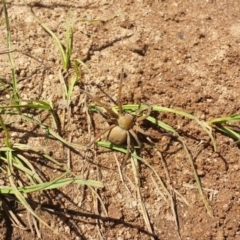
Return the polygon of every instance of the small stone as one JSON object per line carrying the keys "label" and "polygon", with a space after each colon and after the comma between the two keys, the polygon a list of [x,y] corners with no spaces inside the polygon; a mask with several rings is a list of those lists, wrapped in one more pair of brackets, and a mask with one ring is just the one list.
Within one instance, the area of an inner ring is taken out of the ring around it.
{"label": "small stone", "polygon": [[121,200],[123,198],[121,194],[120,193],[116,193],[118,194],[116,195],[119,200]]}

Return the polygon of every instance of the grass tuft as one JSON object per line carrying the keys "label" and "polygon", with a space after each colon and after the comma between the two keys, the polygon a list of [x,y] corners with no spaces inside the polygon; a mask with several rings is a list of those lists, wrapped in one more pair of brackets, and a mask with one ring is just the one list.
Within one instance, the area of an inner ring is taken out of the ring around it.
{"label": "grass tuft", "polygon": [[[38,225],[43,225],[49,228],[56,234],[58,233],[48,225],[37,213],[37,209],[32,205],[32,201],[41,195],[43,191],[54,189],[58,189],[72,183],[83,184],[95,188],[104,187],[101,182],[90,180],[86,180],[73,174],[66,166],[49,155],[44,146],[35,147],[28,144],[17,143],[16,137],[19,133],[20,128],[22,123],[26,126],[34,126],[34,128],[26,131],[35,131],[36,138],[41,137],[49,140],[56,141],[76,151],[81,151],[84,147],[70,143],[60,136],[58,132],[51,125],[57,125],[56,114],[52,104],[42,100],[26,100],[20,99],[17,84],[16,70],[11,49],[11,39],[9,19],[5,0],[2,0],[5,18],[7,47],[7,53],[9,57],[9,62],[11,69],[12,84],[8,84],[0,76],[1,90],[3,91],[7,89],[8,94],[11,96],[10,100],[0,100],[0,130],[2,130],[4,141],[0,147],[0,176],[3,182],[3,186],[0,186],[0,197],[2,201],[2,208],[9,216],[14,226],[21,227],[23,226],[17,215],[13,211],[9,209],[6,203],[8,198],[14,199],[16,203],[21,204],[26,211],[34,219],[32,220],[39,238],[41,237],[37,228]],[[54,34],[49,29],[42,25],[55,40],[61,53],[64,68],[68,69],[70,66],[70,59],[72,51],[73,30],[71,25],[67,23],[66,36],[66,51]],[[35,159],[44,159],[45,165],[53,168],[58,176],[48,181],[39,167],[39,163]],[[75,84],[79,77],[78,67],[80,62],[77,59],[74,64],[75,76],[71,81],[66,96],[69,105],[70,103],[71,95]],[[41,119],[43,115],[48,119],[52,120],[46,124]],[[30,222],[28,228],[24,227],[24,229],[33,228]],[[41,224],[34,223],[36,218]],[[13,138],[12,132],[15,134]]]}

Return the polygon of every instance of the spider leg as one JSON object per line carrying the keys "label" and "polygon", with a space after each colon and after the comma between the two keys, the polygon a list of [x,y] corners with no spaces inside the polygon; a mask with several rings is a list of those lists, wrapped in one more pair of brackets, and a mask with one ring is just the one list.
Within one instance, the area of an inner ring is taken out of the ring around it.
{"label": "spider leg", "polygon": [[129,132],[127,130],[127,150],[123,163],[126,164],[124,163],[128,160],[130,153],[131,155],[131,148],[130,150],[131,146],[131,140]]}
{"label": "spider leg", "polygon": [[151,135],[150,132],[148,132],[144,130],[140,127],[137,125],[134,126],[134,130],[136,130],[136,131],[141,133],[142,134],[146,136],[150,136]]}
{"label": "spider leg", "polygon": [[121,76],[120,74],[120,79],[118,91],[118,101],[119,115],[121,116],[123,114],[122,101],[121,97],[122,91],[122,81],[124,76],[124,72],[122,67]]}
{"label": "spider leg", "polygon": [[140,148],[142,147],[142,145],[137,135],[134,131],[135,130],[131,129],[129,131],[130,133],[133,137],[137,143]]}
{"label": "spider leg", "polygon": [[108,131],[109,131],[117,125],[111,125],[111,126],[102,132],[100,132],[87,146],[89,149],[98,139],[99,138]]}
{"label": "spider leg", "polygon": [[[137,123],[139,121],[143,121],[144,120],[148,117],[149,117],[152,111],[152,106],[150,106],[147,108],[147,113],[141,116],[136,119]],[[142,109],[144,110],[140,110],[139,112],[136,113],[139,113],[146,110],[146,109]]]}
{"label": "spider leg", "polygon": [[[137,135],[134,131],[133,129],[130,129],[128,133],[129,137],[130,140],[130,133],[135,140],[140,148],[141,151],[142,145],[140,141],[137,136]],[[130,151],[130,147],[128,142],[128,147]],[[127,160],[128,156],[128,154],[126,157]]]}
{"label": "spider leg", "polygon": [[118,114],[113,111],[107,104],[102,102],[99,98],[94,96],[87,92],[83,90],[79,90],[84,93],[96,103],[100,106],[104,108],[110,116],[114,118],[118,118]]}
{"label": "spider leg", "polygon": [[127,162],[128,159],[130,154],[131,154],[131,148],[130,150],[131,146],[131,139],[130,134],[127,130],[127,151],[124,159],[123,160],[122,167],[124,167],[126,162]]}

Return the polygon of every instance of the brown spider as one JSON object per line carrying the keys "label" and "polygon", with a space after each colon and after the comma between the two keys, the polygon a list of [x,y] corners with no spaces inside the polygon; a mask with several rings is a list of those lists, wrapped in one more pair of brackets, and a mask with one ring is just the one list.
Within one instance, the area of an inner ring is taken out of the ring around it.
{"label": "brown spider", "polygon": [[[117,102],[118,106],[118,113],[114,112],[111,107],[104,103],[97,97],[92,96],[89,92],[83,91],[89,97],[97,104],[102,107],[106,110],[106,114],[103,114],[108,117],[107,121],[112,123],[108,128],[96,136],[88,145],[89,147],[94,143],[104,134],[108,132],[107,137],[108,141],[116,145],[121,145],[127,142],[127,150],[126,157],[127,159],[130,153],[131,141],[131,136],[134,138],[140,148],[142,144],[141,143],[135,131],[139,132],[145,135],[149,135],[136,124],[137,122],[145,120],[149,116],[151,112],[151,107],[139,110],[132,115],[132,114],[123,111],[121,96],[122,92],[122,82],[124,74],[122,69],[118,92],[118,98]],[[147,109],[147,112],[144,116],[140,114]]]}

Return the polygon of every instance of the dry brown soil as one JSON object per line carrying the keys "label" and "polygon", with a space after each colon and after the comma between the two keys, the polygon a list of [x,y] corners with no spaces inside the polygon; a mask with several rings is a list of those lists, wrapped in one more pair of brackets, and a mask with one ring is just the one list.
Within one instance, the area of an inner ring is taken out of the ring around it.
{"label": "dry brown soil", "polygon": [[[103,1],[38,0],[27,1],[41,21],[51,28],[64,44],[65,28],[69,8],[72,20],[97,19],[102,21],[90,22],[78,21],[75,26],[73,59],[80,59],[87,65],[89,71],[84,70],[79,84],[74,87],[70,115],[62,126],[62,137],[77,144],[87,144],[92,137],[107,127],[108,123],[98,113],[86,115],[86,96],[79,91],[83,88],[109,102],[103,92],[107,92],[113,99],[117,98],[119,75],[123,66],[126,75],[123,85],[123,103],[149,103],[183,110],[192,114],[205,121],[218,117],[240,112],[240,0],[165,1],[143,0],[135,1],[127,0]],[[143,150],[142,155],[156,170],[166,183],[182,195],[188,205],[176,194],[176,211],[181,239],[222,240],[240,240],[240,151],[232,139],[215,132],[217,151],[215,153],[209,138],[196,123],[170,114],[154,115],[177,129],[187,143],[193,157],[205,194],[212,208],[213,218],[207,214],[195,185],[193,174],[181,145],[176,139],[163,135],[161,130],[147,124],[142,127],[154,134],[153,142],[160,148],[169,176],[167,180],[160,157],[155,150]],[[90,189],[74,185],[70,185],[57,192],[41,193],[46,200],[45,208],[36,210],[45,221],[61,234],[56,236],[44,226],[40,226],[43,239],[152,239],[144,222],[136,192],[130,160],[125,163],[123,175],[130,192],[126,188],[120,177],[115,157],[122,163],[125,155],[101,148],[94,149],[80,153],[71,152],[60,144],[49,140],[38,134],[34,134],[32,126],[19,126],[22,130],[12,135],[14,142],[23,141],[34,146],[41,145],[49,149],[55,158],[65,163],[71,158],[71,168],[74,173],[88,179],[102,180],[105,188],[97,191],[103,203],[98,201]],[[53,40],[35,21],[23,1],[14,0],[7,3],[11,28],[13,54],[17,70],[21,99],[38,99],[52,101],[60,116],[65,105],[62,100],[62,90],[59,78],[59,71],[62,67],[58,50]],[[152,180],[152,172],[142,164],[140,171],[141,183],[141,192],[154,232],[155,239],[179,239],[171,209]],[[0,75],[11,82],[9,61],[6,54],[6,39],[3,9],[0,5],[1,20],[0,31]],[[12,226],[10,220],[3,214],[1,226],[2,239],[33,239],[32,233]],[[42,168],[47,180],[53,179],[57,174],[54,169]],[[18,211],[25,225],[29,225],[24,211]],[[9,97],[6,93],[1,99]],[[104,211],[103,204],[108,214]]]}

